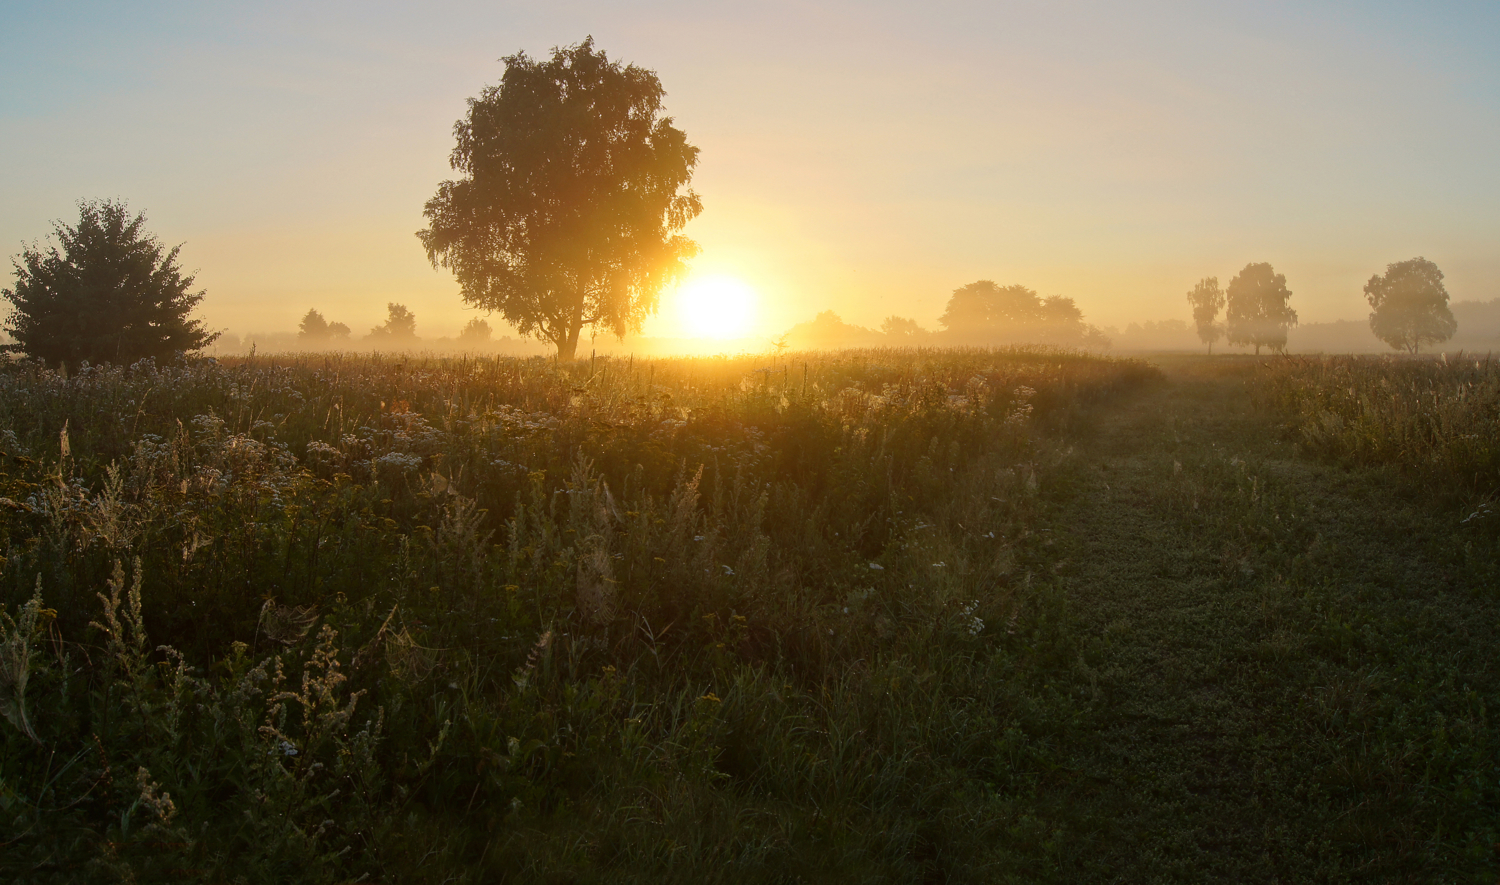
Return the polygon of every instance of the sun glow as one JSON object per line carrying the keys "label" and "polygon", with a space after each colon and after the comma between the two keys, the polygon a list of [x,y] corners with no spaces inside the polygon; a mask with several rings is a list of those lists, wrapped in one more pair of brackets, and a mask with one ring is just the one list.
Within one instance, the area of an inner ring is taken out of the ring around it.
{"label": "sun glow", "polygon": [[691,337],[723,339],[745,337],[751,332],[757,299],[754,289],[740,279],[726,276],[706,276],[690,280],[678,290],[676,301],[678,320],[686,333]]}

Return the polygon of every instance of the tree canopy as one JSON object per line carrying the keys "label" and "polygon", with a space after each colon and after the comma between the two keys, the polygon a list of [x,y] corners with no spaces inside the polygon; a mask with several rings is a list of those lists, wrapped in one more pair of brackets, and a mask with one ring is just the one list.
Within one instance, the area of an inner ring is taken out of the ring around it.
{"label": "tree canopy", "polygon": [[1257,354],[1263,346],[1278,352],[1284,351],[1289,327],[1297,324],[1297,313],[1287,303],[1292,293],[1287,287],[1284,275],[1277,274],[1269,263],[1250,263],[1230,281],[1226,291],[1226,331],[1229,344],[1253,345]]}
{"label": "tree canopy", "polygon": [[458,338],[460,342],[471,346],[486,345],[492,340],[493,330],[487,321],[481,318],[475,317],[469,320],[460,331]]}
{"label": "tree canopy", "polygon": [[347,342],[351,334],[350,328],[342,322],[329,322],[317,309],[310,309],[299,324],[298,341],[311,347],[326,347],[337,342]]}
{"label": "tree canopy", "polygon": [[1457,323],[1448,305],[1449,297],[1443,282],[1444,275],[1434,263],[1422,257],[1388,265],[1386,275],[1373,275],[1364,288],[1365,295],[1372,309],[1369,319],[1372,331],[1381,340],[1395,349],[1418,353],[1421,345],[1446,341],[1457,331]]}
{"label": "tree canopy", "polygon": [[931,339],[932,333],[920,326],[914,319],[892,315],[883,320],[880,331],[893,341],[909,345],[913,345],[925,342]]}
{"label": "tree canopy", "polygon": [[1226,296],[1220,288],[1217,277],[1205,277],[1186,295],[1191,306],[1198,336],[1208,347],[1211,355],[1213,344],[1224,336],[1224,327],[1217,322],[1218,314],[1225,306]]}
{"label": "tree canopy", "polygon": [[1072,346],[1108,346],[1108,340],[1095,328],[1084,323],[1082,313],[1073,299],[1060,296],[1041,297],[1034,291],[1020,285],[1001,287],[989,280],[981,280],[966,285],[954,291],[939,322],[953,339],[974,342],[1020,342],[1054,344]]}
{"label": "tree canopy", "polygon": [[416,333],[415,316],[408,308],[398,303],[388,303],[388,316],[386,322],[371,329],[368,338],[371,342],[388,347],[413,346],[418,340]]}
{"label": "tree canopy", "polygon": [[17,342],[3,348],[41,358],[51,364],[87,362],[128,364],[147,357],[162,358],[200,349],[219,337],[188,316],[206,294],[192,291],[194,276],[184,276],[177,262],[180,246],[168,250],[153,236],[146,233],[144,212],[131,217],[123,202],[105,200],[79,202],[80,219],[76,227],[54,221],[54,234],[61,248],[30,247],[13,261],[17,284],[0,293],[13,306],[4,328]]}
{"label": "tree canopy", "polygon": [[468,116],[455,124],[456,145],[449,163],[463,178],[443,182],[423,211],[430,225],[418,233],[433,264],[453,270],[467,303],[499,313],[522,333],[552,341],[561,359],[573,359],[581,329],[585,326],[619,335],[639,328],[646,314],[655,311],[662,287],[682,277],[698,246],[678,233],[702,209],[699,199],[688,186],[699,152],[662,112],[663,88],[653,71],[609,60],[589,38],[572,47],[554,49],[550,59],[536,61],[523,53],[506,57],[502,81],[469,100]]}

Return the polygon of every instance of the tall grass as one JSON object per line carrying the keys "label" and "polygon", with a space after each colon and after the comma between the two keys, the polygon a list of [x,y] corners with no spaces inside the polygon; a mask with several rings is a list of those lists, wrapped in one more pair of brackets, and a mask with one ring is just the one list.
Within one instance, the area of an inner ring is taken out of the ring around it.
{"label": "tall grass", "polygon": [[1263,363],[1256,380],[1261,401],[1286,415],[1303,445],[1314,452],[1362,464],[1392,464],[1463,491],[1483,495],[1500,490],[1500,364],[1490,357],[1461,356],[1436,359],[1389,357],[1344,357],[1294,358]]}
{"label": "tall grass", "polygon": [[557,364],[545,360],[253,359],[54,372],[30,363],[0,369],[0,530],[5,608],[0,614],[0,710],[6,718],[0,776],[5,868],[18,877],[246,880],[644,878],[687,874],[739,881],[817,869],[860,878],[982,877],[994,827],[1027,827],[998,798],[1025,790],[1050,731],[1065,727],[1027,688],[1075,657],[1058,628],[1047,547],[1028,528],[1038,486],[1049,481],[1046,434],[1066,433],[1089,403],[1151,376],[1144,364],[1049,352],[976,350]]}

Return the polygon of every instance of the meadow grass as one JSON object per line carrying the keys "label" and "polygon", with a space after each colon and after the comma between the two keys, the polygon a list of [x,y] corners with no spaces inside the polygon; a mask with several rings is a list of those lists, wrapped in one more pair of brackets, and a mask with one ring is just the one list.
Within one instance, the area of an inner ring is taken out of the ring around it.
{"label": "meadow grass", "polygon": [[1005,762],[1028,719],[1030,675],[1046,665],[1056,630],[1029,521],[1053,444],[1095,404],[1154,375],[1146,365],[1050,351],[882,351],[772,358],[554,363],[544,360],[254,359],[53,372],[25,362],[0,373],[5,614],[3,620],[5,744],[0,780],[6,870],[22,879],[184,878],[213,881],[644,879],[983,878],[993,798],[1020,775]]}
{"label": "meadow grass", "polygon": [[894,351],[658,361],[430,360],[317,356],[51,372],[29,363],[0,370],[0,588],[0,869],[13,881],[894,882],[1494,881],[1500,867],[1500,747],[1487,713],[1500,702],[1500,531],[1481,506],[1490,475],[1475,435],[1495,439],[1490,368],[1410,361],[1174,358],[1143,362],[1024,350]]}
{"label": "meadow grass", "polygon": [[1500,485],[1500,435],[1495,434],[1500,418],[1500,364],[1490,355],[1445,355],[1435,358],[1349,356],[1296,358],[1269,362],[1260,367],[1256,388],[1265,405],[1287,416],[1301,444],[1312,452],[1360,464],[1392,464],[1463,491],[1490,497]]}
{"label": "meadow grass", "polygon": [[1121,397],[1060,467],[1036,525],[1052,529],[1064,556],[1059,576],[1076,663],[1053,679],[1073,688],[1075,721],[1049,753],[1053,773],[1028,812],[1045,822],[1062,848],[1049,857],[1011,842],[1013,881],[1490,882],[1500,873],[1500,748],[1488,713],[1500,703],[1500,597],[1500,530],[1471,514],[1464,495],[1442,493],[1429,472],[1385,463],[1365,464],[1305,444],[1262,385],[1298,364],[1277,359],[1160,358],[1166,380]]}

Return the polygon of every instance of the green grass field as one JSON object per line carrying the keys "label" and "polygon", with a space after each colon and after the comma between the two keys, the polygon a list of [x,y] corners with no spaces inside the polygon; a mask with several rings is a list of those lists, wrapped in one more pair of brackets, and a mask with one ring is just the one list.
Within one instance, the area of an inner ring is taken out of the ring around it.
{"label": "green grass field", "polygon": [[8,881],[389,882],[1484,882],[1500,878],[1500,741],[1487,710],[1500,704],[1499,366],[1488,360],[1168,358],[1140,362],[1027,349],[639,361],[268,359],[53,373],[25,363],[0,368],[0,714],[0,872]]}

